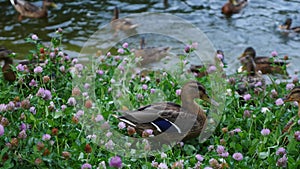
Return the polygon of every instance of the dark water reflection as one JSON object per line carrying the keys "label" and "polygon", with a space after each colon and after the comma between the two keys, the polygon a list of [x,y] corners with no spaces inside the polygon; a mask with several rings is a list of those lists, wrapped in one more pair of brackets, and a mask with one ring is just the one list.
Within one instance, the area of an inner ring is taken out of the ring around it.
{"label": "dark water reflection", "polygon": [[[18,14],[8,0],[0,0],[1,7],[0,16],[0,45],[4,45],[19,54],[21,57],[28,52],[27,49],[30,45],[24,44],[24,40],[30,33],[36,33],[44,41],[49,41],[51,36],[57,28],[63,28],[64,32],[64,49],[68,51],[70,55],[76,57],[85,43],[93,33],[109,23],[112,17],[112,9],[117,5],[121,10],[120,17],[143,12],[160,12],[173,14],[189,21],[202,30],[208,37],[216,48],[223,50],[226,56],[226,60],[229,65],[229,72],[234,72],[239,65],[239,61],[236,59],[246,47],[253,46],[259,55],[269,55],[274,49],[282,56],[287,54],[292,59],[292,63],[289,68],[289,72],[292,74],[293,70],[297,69],[297,63],[300,62],[300,35],[282,33],[276,28],[288,17],[293,18],[293,25],[300,25],[300,0],[268,0],[264,1],[258,0],[251,0],[248,6],[239,14],[235,15],[230,18],[226,18],[220,13],[220,9],[226,1],[214,0],[170,0],[167,6],[160,0],[127,0],[119,1],[73,0],[57,1],[58,8],[49,10],[49,17],[44,19],[25,19],[18,23]],[[172,53],[179,53],[183,47],[181,43],[172,44],[165,38],[159,39],[159,37],[148,41],[149,46],[172,46]],[[193,34],[193,32],[188,32],[181,30],[182,33]],[[41,5],[41,1],[34,4]],[[139,45],[136,42],[135,47]],[[154,25],[147,25],[150,27]]]}

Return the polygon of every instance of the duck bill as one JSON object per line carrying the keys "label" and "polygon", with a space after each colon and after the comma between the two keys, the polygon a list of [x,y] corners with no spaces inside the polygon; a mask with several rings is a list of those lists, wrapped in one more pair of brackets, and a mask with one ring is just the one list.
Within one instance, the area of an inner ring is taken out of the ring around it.
{"label": "duck bill", "polygon": [[213,99],[209,99],[209,103],[215,106],[219,106],[219,103],[217,102]]}
{"label": "duck bill", "polygon": [[242,55],[238,57],[239,60],[245,57],[246,55],[246,53],[243,53]]}
{"label": "duck bill", "polygon": [[51,7],[56,8],[57,8],[57,7],[56,3],[52,2],[50,5]]}

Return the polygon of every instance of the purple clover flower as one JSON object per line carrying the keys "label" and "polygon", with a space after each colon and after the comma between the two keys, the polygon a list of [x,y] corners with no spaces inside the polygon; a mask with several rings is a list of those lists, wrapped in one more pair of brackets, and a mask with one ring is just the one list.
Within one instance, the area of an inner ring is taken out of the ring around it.
{"label": "purple clover flower", "polygon": [[124,49],[120,48],[119,48],[117,52],[121,54],[125,53],[124,52]]}
{"label": "purple clover flower", "polygon": [[286,85],[286,89],[289,90],[293,89],[295,85],[293,83],[289,83]]}
{"label": "purple clover flower", "polygon": [[38,40],[38,36],[35,34],[34,33],[31,37],[32,40]]}
{"label": "purple clover flower", "polygon": [[123,122],[119,122],[118,127],[120,129],[124,129],[126,126],[127,125]]}
{"label": "purple clover flower", "polygon": [[104,71],[102,70],[97,70],[97,72],[99,75],[103,75],[104,73]]}
{"label": "purple clover flower", "polygon": [[29,111],[33,114],[35,115],[36,113],[36,111],[35,107],[30,107]]}
{"label": "purple clover flower", "polygon": [[42,136],[42,140],[45,141],[50,140],[51,139],[51,135],[47,134],[45,134]]}
{"label": "purple clover flower", "polygon": [[282,99],[280,98],[276,100],[275,103],[277,106],[283,105],[284,103]]}
{"label": "purple clover flower", "polygon": [[99,114],[98,114],[95,119],[96,123],[97,122],[104,120],[103,116]]}
{"label": "purple clover flower", "polygon": [[7,110],[7,105],[5,104],[0,104],[0,112],[3,112]]}
{"label": "purple clover flower", "polygon": [[279,150],[276,151],[276,155],[282,155],[286,154],[286,152],[285,148],[281,147],[277,149]]}
{"label": "purple clover flower", "polygon": [[0,136],[4,135],[5,129],[4,131],[4,127],[0,124]]}
{"label": "purple clover flower", "polygon": [[71,106],[75,106],[76,105],[76,101],[74,97],[70,97],[67,102],[67,104]]}
{"label": "purple clover flower", "polygon": [[111,167],[120,168],[122,167],[122,160],[119,156],[115,156],[111,158],[109,162],[109,166]]}
{"label": "purple clover flower", "polygon": [[87,163],[86,163],[82,165],[81,168],[82,169],[91,169],[92,168],[91,164]]}
{"label": "purple clover flower", "polygon": [[262,135],[265,136],[266,136],[270,134],[270,130],[266,128],[267,129],[262,129],[261,132]]}
{"label": "purple clover flower", "polygon": [[142,87],[143,90],[147,90],[148,88],[149,87],[145,84],[143,84]]}
{"label": "purple clover flower", "polygon": [[18,64],[16,67],[17,70],[21,72],[23,72],[25,69],[23,65],[22,64]]}
{"label": "purple clover flower", "polygon": [[200,154],[198,154],[195,156],[198,161],[202,162],[204,159]]}
{"label": "purple clover flower", "polygon": [[22,139],[26,139],[27,137],[26,131],[24,130],[23,130],[18,134],[18,138]]}
{"label": "purple clover flower", "polygon": [[168,168],[167,164],[163,163],[161,163],[158,165],[158,169],[168,169]]}
{"label": "purple clover flower", "polygon": [[246,102],[247,101],[251,99],[251,95],[249,94],[247,94],[243,96],[243,98]]}
{"label": "purple clover flower", "polygon": [[51,92],[49,90],[42,88],[40,88],[37,93],[36,96],[41,97],[45,100],[51,100],[52,96]]}
{"label": "purple clover flower", "polygon": [[275,50],[271,52],[271,55],[274,57],[278,56],[277,50],[276,52]]}
{"label": "purple clover flower", "polygon": [[239,161],[241,161],[243,159],[243,155],[242,154],[238,152],[239,153],[234,153],[232,157],[236,160]]}
{"label": "purple clover flower", "polygon": [[29,86],[37,86],[37,84],[35,80],[33,78],[29,84]]}
{"label": "purple clover flower", "polygon": [[65,66],[63,65],[61,66],[59,67],[61,68],[59,68],[61,72],[65,72]]}
{"label": "purple clover flower", "polygon": [[43,72],[43,68],[41,66],[37,66],[39,67],[34,68],[34,73],[39,73]]}
{"label": "purple clover flower", "polygon": [[126,42],[121,46],[124,48],[128,48],[128,43]]}
{"label": "purple clover flower", "polygon": [[181,95],[181,89],[177,89],[176,91],[176,95],[179,96]]}
{"label": "purple clover flower", "polygon": [[278,160],[276,164],[278,167],[286,167],[287,165],[287,158],[285,153],[282,158],[278,159]]}

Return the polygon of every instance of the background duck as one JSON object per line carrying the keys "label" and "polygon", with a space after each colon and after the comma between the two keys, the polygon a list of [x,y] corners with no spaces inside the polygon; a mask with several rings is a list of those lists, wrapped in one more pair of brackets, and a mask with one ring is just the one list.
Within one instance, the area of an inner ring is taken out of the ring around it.
{"label": "background duck", "polygon": [[258,90],[257,92],[263,91],[265,87],[265,79],[263,78],[261,73],[257,72],[256,64],[252,56],[248,55],[244,56],[246,57],[241,58],[241,62],[244,66],[246,69],[246,76],[241,76],[238,81],[237,92],[241,95],[247,94],[249,90],[253,90],[254,89]]}
{"label": "background duck", "polygon": [[246,1],[248,0],[229,0],[224,6],[223,4],[222,10],[221,10],[223,14],[230,16],[230,15],[238,13],[246,6],[248,2]]}
{"label": "background duck", "polygon": [[291,30],[297,33],[300,33],[300,26],[295,27],[291,27],[292,23],[292,19],[290,18],[286,19],[286,20],[283,25],[280,25],[279,28],[285,30]]}
{"label": "background duck", "polygon": [[[256,57],[256,51],[251,47],[247,47],[244,52],[239,58],[242,58],[246,56],[251,56],[255,62],[256,72],[261,70],[262,74],[288,74],[286,70],[286,66],[288,63],[284,61],[275,60],[271,60],[275,58],[273,58],[261,56],[260,57]],[[242,70],[246,70],[245,66],[242,63],[243,67]]]}
{"label": "background duck", "polygon": [[298,111],[298,115],[300,118],[300,86],[295,86],[297,87],[294,87],[288,95],[284,98],[283,97],[284,102],[288,102],[295,101],[298,103],[298,108],[299,106]]}
{"label": "background duck", "polygon": [[[201,78],[208,75],[210,73],[206,70],[208,69],[203,66],[205,65],[193,65],[193,63],[190,67],[189,72],[195,73],[194,74],[197,78]],[[222,67],[223,67],[225,63],[224,62],[225,58],[224,54],[222,50],[217,50],[216,54],[214,60],[215,58],[215,64],[212,64],[208,65],[209,67],[218,65]]]}
{"label": "background duck", "polygon": [[22,0],[10,0],[11,3],[14,7],[20,14],[19,19],[20,21],[22,18],[22,16],[33,18],[40,18],[47,17],[47,6],[57,7],[55,6],[57,5],[53,2],[49,0],[43,0],[43,4],[42,7],[38,7],[34,5],[29,2]]}
{"label": "background duck", "polygon": [[[0,46],[0,61],[4,61],[4,64],[2,68],[2,72],[4,79],[10,82],[14,82],[16,79],[16,75],[14,71],[12,70],[12,66],[15,66],[13,60],[9,55],[12,54],[12,51],[5,48],[6,47]],[[19,61],[18,64],[34,66],[37,63],[44,63],[44,61],[38,61],[34,60],[30,61],[26,60],[21,60],[23,61]]]}
{"label": "background duck", "polygon": [[13,60],[8,56],[13,52],[1,46],[0,49],[0,61],[4,61],[4,64],[2,68],[2,71],[4,79],[10,82],[12,82],[16,80],[16,76],[12,69],[11,68],[12,64],[13,66]]}
{"label": "background duck", "polygon": [[[125,123],[129,126],[134,127],[136,131],[140,134],[147,129],[153,130],[153,135],[158,135],[163,133],[167,133],[174,136],[178,139],[185,137],[183,140],[188,140],[197,137],[201,132],[203,128],[206,124],[206,114],[201,108],[194,100],[198,98],[204,100],[213,104],[217,106],[218,104],[212,99],[208,96],[204,87],[199,82],[191,81],[187,83],[182,87],[181,96],[182,106],[174,103],[169,102],[163,103],[157,103],[145,106],[138,109],[134,111],[130,111],[122,112],[123,116],[116,117],[121,121]],[[185,129],[187,120],[196,119],[191,129],[189,128]],[[177,124],[179,120],[181,123]],[[174,139],[169,141],[175,141]]]}
{"label": "background duck", "polygon": [[164,57],[167,56],[168,52],[170,51],[171,47],[145,47],[145,39],[146,38],[142,37],[140,43],[140,49],[134,49],[134,53],[136,57],[140,57],[143,59],[138,63],[141,65],[145,65],[151,63],[156,62],[160,60]]}
{"label": "background duck", "polygon": [[118,7],[115,7],[114,10],[114,17],[112,18],[111,25],[113,29],[117,32],[120,30],[125,31],[131,30],[136,28],[137,26],[138,28],[138,24],[133,24],[131,20],[126,18],[119,19],[119,11]]}

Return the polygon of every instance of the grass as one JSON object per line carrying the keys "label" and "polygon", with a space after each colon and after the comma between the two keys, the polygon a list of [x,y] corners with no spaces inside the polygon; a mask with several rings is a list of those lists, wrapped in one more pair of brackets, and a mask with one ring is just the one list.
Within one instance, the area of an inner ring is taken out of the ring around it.
{"label": "grass", "polygon": [[[300,168],[300,142],[296,132],[300,130],[300,121],[296,114],[298,107],[292,103],[280,104],[275,104],[276,100],[285,96],[289,91],[286,86],[292,84],[287,82],[275,83],[267,85],[263,91],[253,90],[249,91],[251,98],[246,101],[236,93],[238,83],[224,83],[217,72],[208,77],[196,79],[206,87],[210,96],[221,96],[218,101],[224,102],[216,114],[211,114],[213,134],[204,142],[200,142],[196,139],[185,142],[181,142],[172,147],[164,146],[161,151],[150,152],[148,142],[134,142],[134,138],[141,138],[136,133],[129,137],[127,130],[112,115],[119,114],[121,110],[131,110],[153,102],[168,101],[180,104],[179,90],[186,80],[194,78],[186,73],[187,66],[185,62],[186,56],[182,56],[176,72],[155,71],[135,73],[136,60],[128,47],[118,47],[125,51],[118,54],[93,57],[95,65],[83,65],[63,52],[60,48],[62,36],[62,32],[58,32],[51,41],[51,46],[44,46],[39,39],[29,37],[27,41],[33,45],[27,56],[30,60],[42,57],[46,62],[41,73],[34,72],[34,67],[29,67],[28,72],[17,70],[16,65],[12,67],[17,75],[17,81],[9,83],[1,78],[0,83],[1,88],[0,97],[0,118],[4,133],[0,137],[0,167],[5,168],[110,168],[116,167],[131,168],[271,168],[284,167],[293,169]],[[283,130],[293,116],[296,116],[289,131]],[[200,101],[199,102],[205,110],[209,110],[209,105]],[[263,129],[269,129],[270,133],[261,134]],[[129,146],[136,146],[136,152]],[[36,84],[31,83],[33,78]],[[299,85],[297,80],[294,85]]]}

